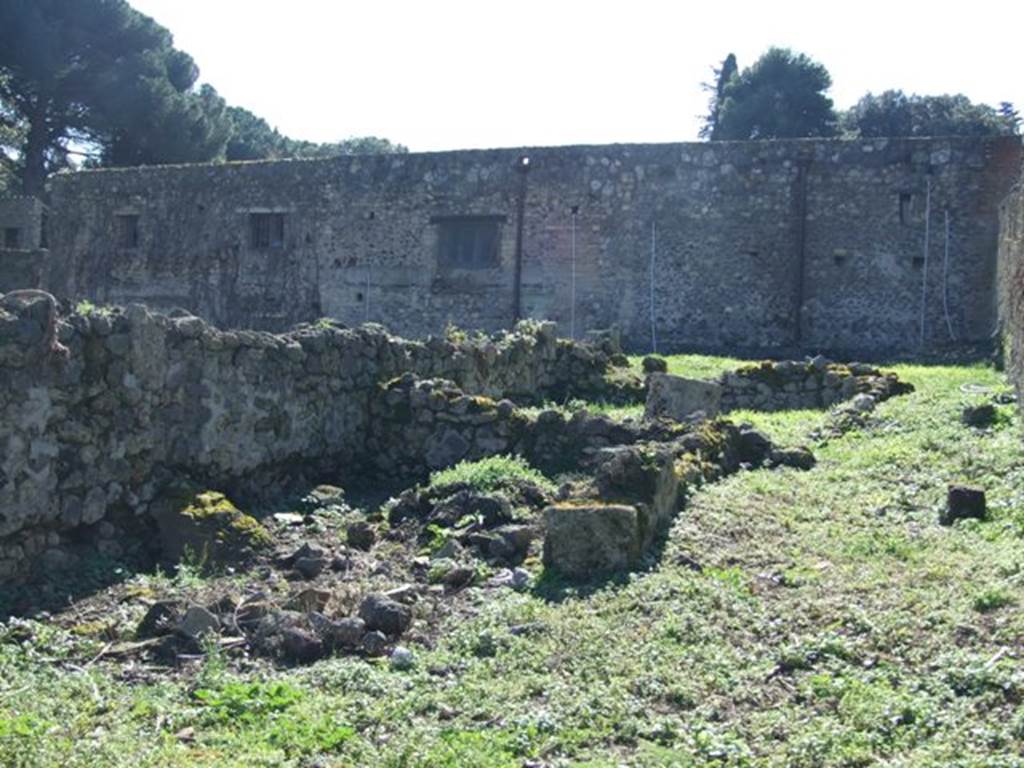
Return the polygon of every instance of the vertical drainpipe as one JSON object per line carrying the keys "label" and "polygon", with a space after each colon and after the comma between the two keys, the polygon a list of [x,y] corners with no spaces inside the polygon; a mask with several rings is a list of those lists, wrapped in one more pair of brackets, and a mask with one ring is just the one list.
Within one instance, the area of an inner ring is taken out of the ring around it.
{"label": "vertical drainpipe", "polygon": [[808,157],[804,157],[798,160],[796,186],[796,237],[797,267],[795,279],[795,298],[794,315],[795,319],[794,334],[794,346],[798,349],[803,345],[803,307],[805,299],[806,251],[807,185],[807,174],[812,160]]}
{"label": "vertical drainpipe", "polygon": [[530,169],[530,157],[523,155],[516,162],[514,168],[520,175],[517,205],[516,236],[513,293],[513,323],[518,322],[522,317],[522,279],[525,206],[527,190],[527,175]]}

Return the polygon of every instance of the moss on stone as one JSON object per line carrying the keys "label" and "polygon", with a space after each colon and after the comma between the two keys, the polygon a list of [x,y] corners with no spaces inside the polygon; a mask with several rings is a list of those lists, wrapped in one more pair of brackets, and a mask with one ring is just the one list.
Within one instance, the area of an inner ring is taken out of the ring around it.
{"label": "moss on stone", "polygon": [[255,551],[269,546],[272,542],[270,534],[256,519],[240,510],[222,492],[207,490],[196,493],[180,495],[163,500],[158,517],[162,544],[166,556],[172,560],[179,560],[186,555],[210,564],[241,559]]}

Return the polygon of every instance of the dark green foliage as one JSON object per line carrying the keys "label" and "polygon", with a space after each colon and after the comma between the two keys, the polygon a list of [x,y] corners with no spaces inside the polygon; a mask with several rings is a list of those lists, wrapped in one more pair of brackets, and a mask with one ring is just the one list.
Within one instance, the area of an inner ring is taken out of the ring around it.
{"label": "dark green foliage", "polygon": [[784,48],[771,48],[752,65],[722,84],[721,98],[715,100],[717,108],[708,119],[715,119],[711,139],[738,140],[780,138],[825,137],[836,135],[836,119],[832,101],[825,93],[831,85],[831,78],[825,67],[806,56]]}
{"label": "dark green foliage", "polygon": [[192,90],[199,72],[189,55],[174,49],[171,33],[121,0],[5,0],[0,6],[0,112],[6,129],[17,131],[4,139],[9,168],[18,174],[25,194],[40,194],[48,172],[67,166],[70,154],[82,154],[111,163],[204,160],[218,156],[228,135],[222,115],[223,104],[212,89]]}
{"label": "dark green foliage", "polygon": [[393,143],[386,139],[371,136],[351,138],[336,142],[322,144],[289,138],[270,126],[266,121],[246,109],[238,107],[228,107],[227,115],[232,127],[232,134],[227,144],[226,160],[248,160],[302,157],[323,157],[339,155],[400,153],[408,151],[406,147]]}
{"label": "dark green foliage", "polygon": [[1011,104],[1004,102],[998,110],[988,105],[973,103],[963,94],[932,96],[907,95],[899,90],[889,90],[877,95],[868,93],[842,115],[842,126],[845,133],[860,137],[909,136],[962,136],[975,137],[1016,134],[1019,129],[1020,118]]}
{"label": "dark green foliage", "polygon": [[705,83],[702,87],[712,93],[709,99],[709,112],[704,124],[698,134],[702,138],[715,140],[719,138],[718,123],[726,86],[739,73],[735,54],[729,53],[720,67],[714,69],[715,84]]}

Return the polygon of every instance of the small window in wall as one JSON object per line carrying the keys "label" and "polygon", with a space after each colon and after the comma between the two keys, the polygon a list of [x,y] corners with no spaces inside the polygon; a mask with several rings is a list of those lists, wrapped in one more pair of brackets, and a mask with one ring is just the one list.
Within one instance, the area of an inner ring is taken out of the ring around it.
{"label": "small window in wall", "polygon": [[284,248],[284,213],[249,213],[250,229],[250,246],[255,249],[271,249]]}
{"label": "small window in wall", "polygon": [[899,221],[902,225],[911,223],[913,215],[913,197],[911,193],[905,192],[899,194]]}
{"label": "small window in wall", "polygon": [[17,249],[21,247],[21,232],[19,228],[15,227],[6,227],[4,230],[4,235],[3,239],[4,247],[8,249]]}
{"label": "small window in wall", "polygon": [[134,249],[138,247],[140,243],[139,230],[139,215],[135,214],[121,214],[117,216],[118,224],[118,240],[120,248],[130,249]]}
{"label": "small window in wall", "polygon": [[458,216],[436,217],[431,221],[439,226],[439,247],[438,264],[443,268],[466,269],[484,269],[497,267],[500,263],[500,247],[501,225],[506,219],[502,215],[484,215],[482,216]]}

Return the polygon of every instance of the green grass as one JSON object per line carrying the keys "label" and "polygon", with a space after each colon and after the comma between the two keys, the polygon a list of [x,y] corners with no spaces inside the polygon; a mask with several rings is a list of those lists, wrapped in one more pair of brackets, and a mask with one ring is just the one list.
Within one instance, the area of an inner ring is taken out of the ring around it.
{"label": "green grass", "polygon": [[[177,676],[125,670],[113,661],[88,662],[100,650],[44,624],[13,628],[0,637],[0,764],[16,766],[443,766],[748,766],[1024,766],[1024,614],[1024,450],[1018,418],[1007,405],[991,430],[972,430],[959,422],[964,383],[1001,387],[1001,376],[982,366],[894,366],[918,391],[880,405],[870,426],[813,446],[819,462],[815,469],[743,472],[699,490],[676,522],[658,562],[652,570],[551,602],[538,593],[484,592],[470,621],[449,619],[435,648],[414,646],[418,663],[408,672],[352,658],[336,658],[304,669],[278,670],[250,663],[236,669],[215,655],[199,670]],[[990,511],[986,520],[939,526],[936,519],[950,481],[984,486]],[[804,440],[826,415],[805,411],[785,414],[741,414],[783,442]],[[701,357],[702,371],[739,362]],[[688,356],[670,361],[673,370],[697,367]]]}
{"label": "green grass", "polygon": [[554,483],[540,472],[532,467],[521,457],[509,455],[503,456],[498,455],[475,461],[463,461],[452,467],[432,473],[429,482],[430,487],[440,487],[461,484],[465,484],[480,492],[498,491],[510,488],[518,481],[527,481],[550,491],[555,490]]}

